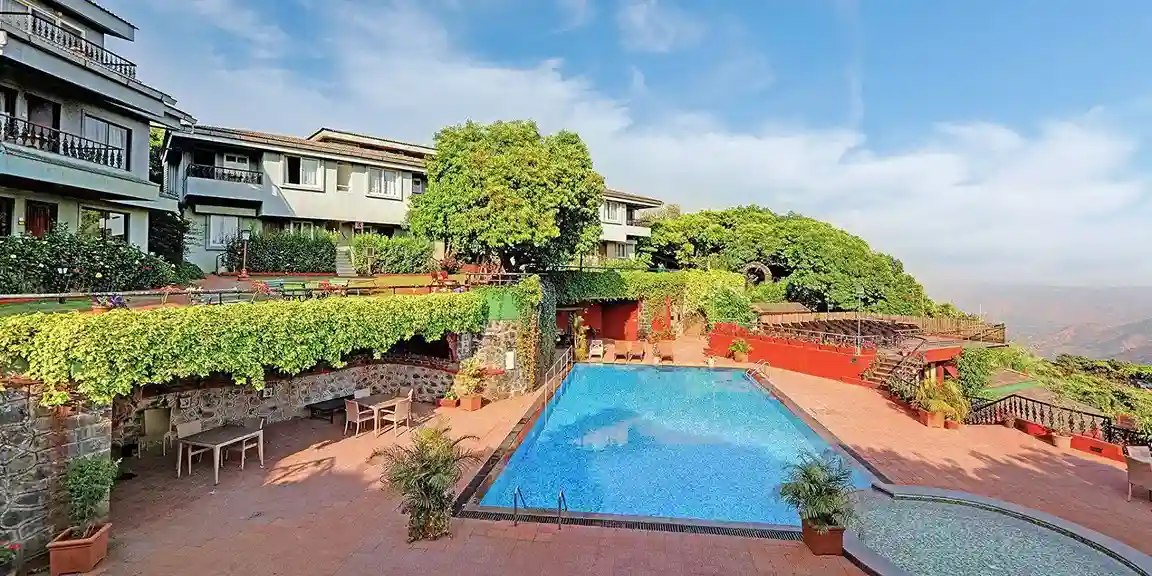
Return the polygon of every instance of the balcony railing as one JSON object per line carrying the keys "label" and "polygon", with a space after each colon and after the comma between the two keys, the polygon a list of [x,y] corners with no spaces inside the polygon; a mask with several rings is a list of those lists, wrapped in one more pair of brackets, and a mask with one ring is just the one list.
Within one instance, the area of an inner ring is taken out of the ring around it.
{"label": "balcony railing", "polygon": [[639,227],[648,227],[647,223],[639,219],[632,218],[626,220],[626,225],[630,226]]}
{"label": "balcony railing", "polygon": [[193,164],[188,167],[187,174],[190,177],[211,179],[221,181],[262,185],[263,173],[260,171],[256,171],[237,169],[218,166]]}
{"label": "balcony railing", "polygon": [[74,53],[107,69],[130,78],[136,78],[136,64],[83,38],[34,12],[22,11],[0,11],[0,22],[10,25]]}
{"label": "balcony railing", "polygon": [[122,149],[49,127],[36,124],[4,114],[0,114],[0,141],[52,153],[117,169],[127,169],[125,153]]}

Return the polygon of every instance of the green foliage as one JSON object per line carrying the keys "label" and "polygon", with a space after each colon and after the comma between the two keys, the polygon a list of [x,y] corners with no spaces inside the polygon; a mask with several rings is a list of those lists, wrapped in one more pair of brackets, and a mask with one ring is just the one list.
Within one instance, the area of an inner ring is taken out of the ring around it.
{"label": "green foliage", "polygon": [[162,155],[165,135],[165,129],[151,126],[149,133],[149,180],[154,183],[159,185],[163,185],[163,159]]}
{"label": "green foliage", "polygon": [[[248,241],[246,267],[249,272],[322,273],[335,273],[336,238],[332,233],[316,231],[315,235],[299,233],[279,232],[253,233]],[[230,239],[226,247],[225,264],[230,270],[239,271],[242,267],[243,240],[238,236]]]}
{"label": "green foliage", "polygon": [[728,348],[728,352],[733,354],[738,353],[747,354],[751,351],[751,347],[746,340],[738,338],[733,341]]}
{"label": "green foliage", "polygon": [[148,246],[150,251],[173,265],[178,265],[182,263],[186,254],[186,247],[189,240],[194,237],[193,223],[172,212],[157,210],[150,210],[148,224]]}
{"label": "green foliage", "polygon": [[990,348],[964,348],[957,360],[957,367],[959,384],[964,393],[973,397],[978,397],[986,388],[997,365],[996,358]]}
{"label": "green foliage", "polygon": [[914,404],[917,408],[930,412],[943,413],[947,418],[962,422],[969,412],[970,402],[965,396],[959,385],[954,380],[945,380],[941,383],[925,379],[920,384],[915,393]]}
{"label": "green foliage", "polygon": [[445,128],[435,135],[436,156],[428,162],[428,192],[413,198],[408,217],[414,235],[444,241],[450,251],[477,262],[494,256],[508,269],[526,264],[541,267],[568,264],[575,256],[592,252],[601,234],[599,211],[605,189],[603,177],[594,171],[589,151],[576,133],[565,131],[542,137],[534,121],[497,122],[487,125],[471,122]]}
{"label": "green foliage", "polygon": [[780,500],[796,509],[800,517],[819,533],[827,533],[829,528],[850,526],[857,518],[849,495],[854,491],[851,471],[840,457],[829,451],[821,457],[811,452],[802,452],[798,462],[786,467],[785,480],[778,489]]}
{"label": "green foliage", "polygon": [[203,279],[205,276],[202,270],[196,265],[188,261],[184,261],[175,268],[173,282],[177,284],[184,285],[190,284],[195,280]]}
{"label": "green foliage", "polygon": [[80,291],[128,291],[162,287],[172,282],[174,267],[161,259],[144,253],[134,246],[120,241],[82,234],[70,234],[64,226],[60,226],[40,239],[24,235],[0,237],[0,293],[34,293]]}
{"label": "green foliage", "polygon": [[788,283],[786,279],[778,282],[763,282],[750,288],[747,292],[748,299],[755,303],[778,303],[787,302]]}
{"label": "green foliage", "polygon": [[[650,255],[654,263],[676,268],[698,267],[705,261],[711,267],[738,270],[747,263],[760,262],[767,265],[777,277],[786,278],[787,282],[774,290],[783,290],[786,301],[799,302],[817,311],[864,310],[887,314],[920,315],[951,314],[955,308],[940,308],[927,297],[922,286],[904,271],[901,262],[885,254],[874,252],[862,239],[822,222],[794,214],[780,215],[755,205],[719,211],[705,211],[659,220],[653,224],[651,238],[641,240],[640,251]],[[772,292],[769,297],[780,298]]]}
{"label": "green foliage", "polygon": [[556,285],[557,299],[560,304],[573,304],[588,301],[631,300],[660,302],[668,297],[688,314],[700,313],[710,322],[730,322],[748,325],[756,320],[748,300],[743,293],[744,278],[739,274],[719,271],[684,270],[665,272],[625,271],[591,272],[563,272],[550,275]]}
{"label": "green foliage", "polygon": [[455,488],[465,469],[483,462],[480,454],[462,447],[461,442],[476,437],[468,436],[452,439],[449,426],[439,424],[431,427],[420,427],[412,431],[411,445],[394,445],[377,449],[374,455],[384,458],[382,480],[402,496],[401,512],[408,515],[408,542],[426,539],[433,540],[448,534],[452,507],[455,497]]}
{"label": "green foliage", "polygon": [[95,454],[73,460],[64,475],[62,483],[68,496],[69,506],[69,515],[74,531],[72,535],[73,539],[81,539],[87,537],[99,518],[101,505],[108,499],[112,486],[119,474],[119,461],[110,459],[107,455]]}
{"label": "green foliage", "polygon": [[486,377],[486,369],[476,356],[465,360],[461,365],[454,378],[453,390],[457,396],[468,396],[476,394],[483,390]]}
{"label": "green foliage", "polygon": [[408,236],[391,237],[374,234],[359,234],[354,237],[351,244],[353,261],[356,266],[357,273],[363,276],[369,276],[375,274],[414,274],[431,272],[434,268],[432,244],[426,240]]}
{"label": "green foliage", "polygon": [[49,389],[42,402],[49,405],[65,402],[74,391],[98,403],[109,403],[114,396],[131,394],[134,387],[189,377],[230,374],[237,383],[262,387],[267,367],[292,375],[324,362],[340,368],[348,354],[365,351],[384,353],[397,342],[419,335],[430,341],[441,338],[445,333],[474,333],[482,330],[487,318],[486,297],[480,292],[410,296],[333,298],[303,301],[278,300],[223,306],[201,306],[144,310],[118,310],[96,315],[73,313],[19,315],[0,318],[0,369],[45,382]]}

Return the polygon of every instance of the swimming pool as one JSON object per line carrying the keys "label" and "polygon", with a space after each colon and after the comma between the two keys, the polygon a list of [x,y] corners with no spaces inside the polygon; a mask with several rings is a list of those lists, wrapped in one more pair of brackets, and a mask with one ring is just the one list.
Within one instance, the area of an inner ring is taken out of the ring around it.
{"label": "swimming pool", "polygon": [[[821,452],[829,449],[828,443],[740,370],[577,364],[480,501],[480,505],[511,508],[517,488],[523,499],[520,506],[555,509],[559,492],[563,490],[569,511],[616,515],[787,525],[799,525],[795,511],[775,499],[785,468],[803,450]],[[872,479],[864,469],[849,459],[855,470],[854,481],[857,487],[867,487]]]}

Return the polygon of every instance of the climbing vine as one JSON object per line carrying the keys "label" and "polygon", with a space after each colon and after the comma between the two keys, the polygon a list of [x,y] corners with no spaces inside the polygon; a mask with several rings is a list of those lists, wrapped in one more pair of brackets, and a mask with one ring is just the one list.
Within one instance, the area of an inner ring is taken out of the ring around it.
{"label": "climbing vine", "polygon": [[[755,319],[750,303],[743,293],[744,279],[739,273],[721,271],[687,270],[668,272],[656,272],[622,270],[609,272],[567,272],[554,274],[558,303],[573,304],[586,301],[637,300],[656,302],[669,298],[687,314],[700,313],[710,322],[752,323]],[[651,328],[651,314],[649,310],[646,326]]]}
{"label": "climbing vine", "polygon": [[0,369],[6,375],[19,375],[45,383],[44,405],[65,404],[74,392],[99,403],[109,403],[114,396],[131,394],[135,387],[182,378],[229,374],[236,383],[262,388],[267,367],[293,375],[323,362],[339,368],[347,354],[361,351],[384,352],[397,342],[417,335],[437,340],[447,333],[474,333],[482,330],[488,316],[485,294],[473,292],[407,296],[340,298],[303,301],[271,301],[240,305],[114,311],[97,315],[75,313],[18,315],[0,319]]}

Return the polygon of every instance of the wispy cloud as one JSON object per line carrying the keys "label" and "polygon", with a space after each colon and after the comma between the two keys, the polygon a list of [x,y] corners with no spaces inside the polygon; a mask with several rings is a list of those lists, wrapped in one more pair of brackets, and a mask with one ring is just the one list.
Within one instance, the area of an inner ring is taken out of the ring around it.
{"label": "wispy cloud", "polygon": [[700,21],[677,7],[655,0],[624,0],[617,14],[617,22],[622,44],[628,49],[641,52],[662,53],[697,43],[704,35],[705,27]]}
{"label": "wispy cloud", "polygon": [[171,3],[176,7],[183,5],[221,30],[229,33],[249,43],[252,47],[252,56],[261,59],[273,58],[282,55],[288,44],[288,36],[278,25],[270,23],[270,19],[256,12],[239,0],[192,0],[186,3]]}
{"label": "wispy cloud", "polygon": [[864,95],[863,42],[859,12],[858,0],[835,0],[836,12],[844,32],[845,39],[848,49],[848,57],[845,69],[845,77],[847,88],[850,126],[859,127],[864,119],[865,110]]}
{"label": "wispy cloud", "polygon": [[592,21],[595,15],[595,8],[590,0],[556,0],[558,8],[564,19],[562,30],[572,30],[583,26]]}

